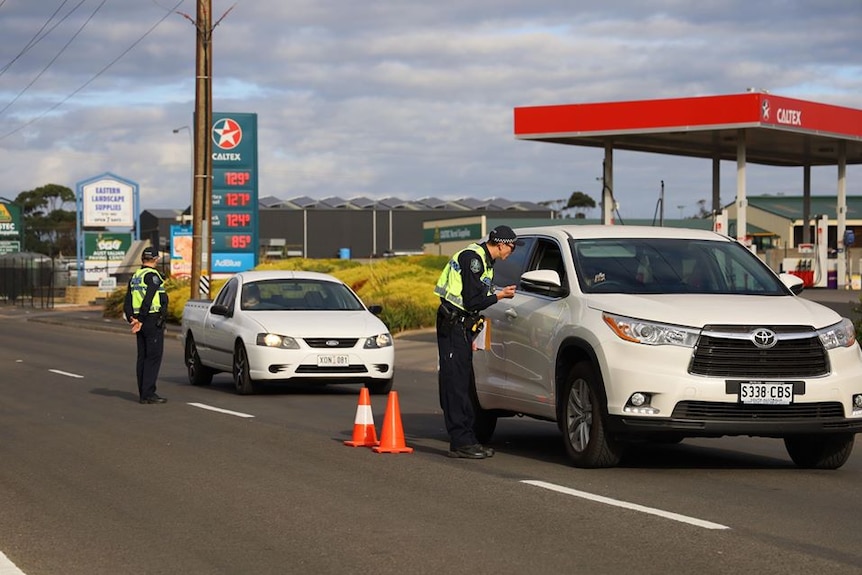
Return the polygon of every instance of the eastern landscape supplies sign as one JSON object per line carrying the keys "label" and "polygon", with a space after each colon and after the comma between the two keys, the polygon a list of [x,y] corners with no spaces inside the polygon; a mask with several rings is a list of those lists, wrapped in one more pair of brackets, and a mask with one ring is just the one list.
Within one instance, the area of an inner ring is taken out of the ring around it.
{"label": "eastern landscape supplies sign", "polygon": [[132,233],[110,233],[102,232],[98,233],[86,232],[85,237],[84,281],[98,281],[114,273],[122,262],[132,243]]}
{"label": "eastern landscape supplies sign", "polygon": [[114,227],[133,228],[135,224],[135,186],[115,178],[105,177],[87,183],[81,186],[81,199],[83,203],[83,227]]}

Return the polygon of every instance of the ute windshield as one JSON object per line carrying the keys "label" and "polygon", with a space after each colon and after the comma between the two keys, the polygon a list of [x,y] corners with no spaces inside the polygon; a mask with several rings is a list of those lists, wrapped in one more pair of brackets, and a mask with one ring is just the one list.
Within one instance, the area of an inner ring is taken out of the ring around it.
{"label": "ute windshield", "polygon": [[608,238],[604,239],[571,240],[571,248],[581,290],[585,293],[626,293],[665,294],[674,293],[768,295],[775,296],[789,295],[790,291],[760,259],[743,246],[735,242],[684,239],[650,238]]}

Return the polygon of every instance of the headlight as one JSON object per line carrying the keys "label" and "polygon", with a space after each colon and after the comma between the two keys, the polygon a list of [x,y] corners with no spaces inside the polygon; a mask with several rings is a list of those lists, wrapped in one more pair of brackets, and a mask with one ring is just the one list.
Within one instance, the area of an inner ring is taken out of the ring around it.
{"label": "headlight", "polygon": [[292,337],[269,333],[258,333],[256,340],[256,344],[260,346],[275,347],[286,349],[300,349],[300,347],[296,340]]}
{"label": "headlight", "polygon": [[651,322],[607,313],[603,313],[603,319],[616,335],[622,339],[631,342],[649,345],[672,345],[686,347],[693,347],[696,343],[699,336],[699,330],[681,326]]}
{"label": "headlight", "polygon": [[849,347],[855,344],[856,340],[855,335],[855,328],[851,320],[842,317],[842,321],[832,326],[822,329],[817,332],[821,342],[827,351],[838,347]]}
{"label": "headlight", "polygon": [[392,336],[388,333],[385,333],[370,337],[366,339],[364,345],[364,349],[373,349],[387,347],[392,345]]}

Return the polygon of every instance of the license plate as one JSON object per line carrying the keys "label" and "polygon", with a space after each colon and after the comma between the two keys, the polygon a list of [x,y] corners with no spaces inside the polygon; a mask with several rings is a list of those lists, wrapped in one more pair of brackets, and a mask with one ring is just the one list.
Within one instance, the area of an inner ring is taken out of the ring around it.
{"label": "license plate", "polygon": [[343,366],[349,366],[349,355],[318,355],[317,362],[318,367]]}
{"label": "license plate", "polygon": [[792,403],[793,399],[793,383],[783,382],[749,381],[751,382],[741,382],[739,390],[739,401],[744,404],[757,404],[788,405]]}

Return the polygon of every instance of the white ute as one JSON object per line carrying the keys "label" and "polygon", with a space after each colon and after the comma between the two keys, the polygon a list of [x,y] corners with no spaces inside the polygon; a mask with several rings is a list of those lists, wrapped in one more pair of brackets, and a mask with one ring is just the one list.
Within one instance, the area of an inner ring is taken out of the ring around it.
{"label": "white ute", "polygon": [[525,415],[558,423],[569,458],[579,467],[617,466],[627,446],[634,441],[678,441],[686,437],[757,436],[782,438],[791,459],[801,468],[835,469],[847,462],[857,432],[862,431],[862,357],[852,321],[819,304],[800,297],[801,280],[788,274],[777,275],[739,242],[709,231],[646,227],[584,225],[516,229],[526,245],[495,265],[495,285],[517,284],[516,296],[485,309],[487,330],[474,357],[476,429],[480,442],[490,441],[498,417]]}
{"label": "white ute", "polygon": [[393,339],[386,326],[376,315],[382,311],[380,306],[367,307],[347,285],[331,275],[313,272],[287,271],[250,271],[234,275],[224,285],[214,301],[190,300],[183,309],[182,335],[189,381],[193,385],[208,385],[217,371],[231,373],[237,393],[250,395],[267,382],[301,382],[319,384],[359,384],[367,386],[372,394],[387,394],[393,385],[394,355]]}

